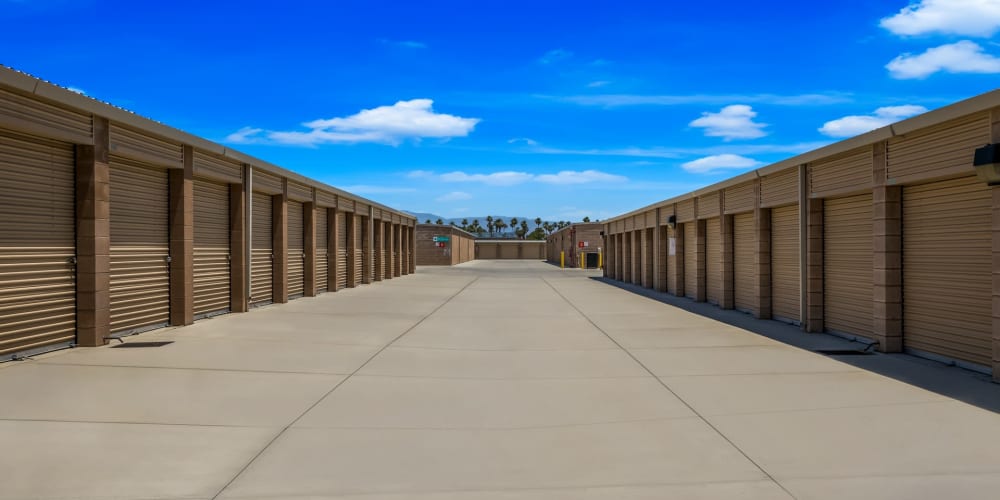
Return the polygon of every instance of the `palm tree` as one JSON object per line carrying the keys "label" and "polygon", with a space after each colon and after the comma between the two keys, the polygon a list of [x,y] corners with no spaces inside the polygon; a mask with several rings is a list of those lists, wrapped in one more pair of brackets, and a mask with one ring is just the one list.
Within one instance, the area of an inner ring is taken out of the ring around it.
{"label": "palm tree", "polygon": [[541,227],[543,221],[542,220],[540,217],[536,217],[534,221],[535,225],[536,225],[536,229],[539,227]]}
{"label": "palm tree", "polygon": [[430,224],[431,222],[431,220],[430,219],[426,219],[425,222],[425,224]]}
{"label": "palm tree", "polygon": [[468,220],[464,218],[463,218],[461,222],[461,229],[466,230],[468,229]]}
{"label": "palm tree", "polygon": [[507,227],[507,224],[501,218],[497,218],[494,223],[495,227],[496,227],[498,232],[498,236],[501,237],[503,236],[503,229]]}
{"label": "palm tree", "polygon": [[516,228],[518,221],[516,217],[512,218],[511,219],[509,223],[512,229]]}
{"label": "palm tree", "polygon": [[493,217],[492,216],[488,216],[486,217],[487,223],[487,227],[491,238],[492,238],[495,226]]}
{"label": "palm tree", "polygon": [[589,216],[585,216],[582,220],[582,222],[587,223],[591,222]]}
{"label": "palm tree", "polygon": [[439,218],[440,219],[437,219],[435,223],[438,225],[443,225],[443,220]]}
{"label": "palm tree", "polygon": [[520,224],[521,229],[520,232],[519,236],[522,240],[528,232],[528,223],[526,220],[522,220]]}

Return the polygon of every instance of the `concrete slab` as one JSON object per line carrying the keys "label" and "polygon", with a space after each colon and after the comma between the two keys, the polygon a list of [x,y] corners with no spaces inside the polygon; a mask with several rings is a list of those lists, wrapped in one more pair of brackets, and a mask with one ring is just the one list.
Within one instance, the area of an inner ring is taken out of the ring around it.
{"label": "concrete slab", "polygon": [[688,375],[735,375],[777,373],[844,372],[856,371],[858,369],[817,354],[782,345],[767,345],[765,346],[748,346],[690,347],[671,349],[632,349],[631,352],[647,367],[660,377]]}
{"label": "concrete slab", "polygon": [[662,379],[672,390],[703,415],[729,415],[733,414],[875,406],[945,401],[942,396],[877,375],[862,371],[846,372],[767,374],[711,376],[666,377]]}
{"label": "concrete slab", "polygon": [[279,429],[240,427],[79,423],[0,420],[0,435],[8,451],[0,454],[0,470],[3,478],[0,499],[120,499],[213,498],[273,437]]}
{"label": "concrete slab", "polygon": [[418,378],[355,376],[318,404],[296,423],[297,427],[414,429],[507,429],[537,427],[550,427],[689,417],[695,416],[681,401],[665,391],[655,378],[507,380]]}
{"label": "concrete slab", "polygon": [[[395,344],[399,346],[453,349],[492,350],[548,350],[617,349],[615,344],[585,320],[580,317],[528,323],[498,311],[489,319],[480,318],[475,321],[453,319],[442,315],[429,318]],[[496,314],[504,314],[498,319]]]}
{"label": "concrete slab", "polygon": [[606,332],[626,349],[649,349],[691,347],[731,347],[754,346],[775,346],[781,344],[767,338],[752,334],[740,329],[724,325],[698,328],[690,327],[679,327],[673,328],[661,327],[647,328],[635,326],[631,328],[621,327],[614,330],[605,329]]}
{"label": "concrete slab", "polygon": [[323,375],[139,368],[45,364],[26,364],[5,372],[0,379],[0,400],[17,403],[0,405],[0,419],[19,420],[46,420],[204,425],[257,426],[281,426],[295,419],[345,377],[337,375]]}
{"label": "concrete slab", "polygon": [[421,315],[401,315],[366,313],[357,313],[336,315],[287,313],[280,310],[280,306],[270,306],[244,314],[229,315],[199,322],[187,327],[173,330],[162,334],[180,337],[216,338],[231,338],[257,340],[269,340],[284,343],[322,343],[352,345],[382,346],[420,321]]}
{"label": "concrete slab", "polygon": [[[195,336],[187,337],[182,341],[166,336],[163,340],[174,340],[174,344],[156,348],[115,348],[116,344],[95,349],[75,349],[58,358],[41,360],[42,364],[68,364],[100,366],[179,368],[215,370],[302,373],[333,374],[349,374],[356,370],[379,349],[380,345],[347,345],[331,343],[318,343],[282,342],[280,348],[276,348],[274,340],[259,340],[240,338],[207,338]],[[135,339],[126,339],[126,342],[155,341],[157,335],[152,333]]]}
{"label": "concrete slab", "polygon": [[261,455],[220,497],[235,498],[248,496],[277,497],[471,490],[503,490],[509,488],[577,488],[594,486],[757,481],[765,479],[761,471],[697,418],[658,421],[516,430],[487,430],[290,429]]}
{"label": "concrete slab", "polygon": [[780,482],[786,479],[833,479],[855,477],[979,474],[992,475],[1000,472],[1000,416],[962,403],[948,401],[942,402],[887,405],[881,406],[709,417],[713,424]]}
{"label": "concrete slab", "polygon": [[433,349],[404,347],[397,344],[385,350],[360,371],[360,375],[405,376],[449,378],[523,379],[553,378],[557,379],[639,377],[649,377],[648,372],[635,363],[633,359],[621,350],[613,349],[590,350],[500,351]]}

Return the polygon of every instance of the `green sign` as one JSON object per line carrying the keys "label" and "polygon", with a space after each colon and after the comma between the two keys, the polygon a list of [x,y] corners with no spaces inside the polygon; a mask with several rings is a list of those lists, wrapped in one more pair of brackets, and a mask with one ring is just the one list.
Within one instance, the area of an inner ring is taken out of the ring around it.
{"label": "green sign", "polygon": [[448,242],[450,238],[447,236],[434,236],[433,239],[434,242]]}

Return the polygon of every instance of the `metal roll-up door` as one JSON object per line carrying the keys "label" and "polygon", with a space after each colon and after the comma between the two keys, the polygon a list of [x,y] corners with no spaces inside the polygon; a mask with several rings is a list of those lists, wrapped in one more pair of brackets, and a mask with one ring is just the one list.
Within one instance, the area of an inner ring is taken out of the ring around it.
{"label": "metal roll-up door", "polygon": [[0,360],[68,346],[74,342],[76,333],[75,232],[75,193],[74,150],[72,145],[0,132],[0,269]]}
{"label": "metal roll-up door", "polygon": [[835,332],[870,337],[873,331],[873,250],[872,195],[868,193],[862,195],[824,200],[824,317],[825,328]]}
{"label": "metal roll-up door", "polygon": [[304,292],[304,211],[303,203],[292,200],[287,201],[288,219],[288,293],[290,299],[301,297]]}
{"label": "metal roll-up door", "polygon": [[271,303],[273,299],[273,258],[272,207],[273,201],[272,196],[264,193],[252,192],[252,240],[251,273],[251,305],[261,305]]}
{"label": "metal roll-up door", "polygon": [[721,220],[717,217],[706,220],[706,264],[707,302],[718,305],[722,294],[721,253]]}
{"label": "metal roll-up door", "polygon": [[335,278],[337,285],[337,289],[341,289],[347,287],[347,278],[349,270],[347,269],[348,244],[348,238],[347,217],[345,213],[340,211],[336,214],[337,224],[337,274]]}
{"label": "metal roll-up door", "polygon": [[735,309],[751,313],[755,302],[754,273],[755,241],[753,213],[749,212],[733,215],[733,223],[734,295]]}
{"label": "metal roll-up door", "polygon": [[[677,244],[677,230],[668,228],[667,253],[668,257],[666,261],[667,265],[667,292],[673,294],[677,295],[677,290],[675,285],[677,277],[677,272],[678,270],[676,265],[670,265],[670,258],[676,258]],[[670,251],[670,243],[671,239],[674,243],[673,248],[675,253],[671,256]],[[683,240],[680,244],[683,245]]]}
{"label": "metal roll-up door", "polygon": [[329,251],[328,228],[328,209],[325,207],[318,207],[316,211],[316,228],[315,232],[316,244],[316,255],[315,259],[316,265],[316,293],[322,293],[328,291],[329,275]]}
{"label": "metal roll-up door", "polygon": [[355,284],[359,285],[363,283],[363,260],[368,257],[363,253],[363,230],[362,226],[365,222],[365,218],[354,215],[354,246],[353,250],[354,260],[354,271]]}
{"label": "metal roll-up door", "polygon": [[[499,259],[517,259],[517,250],[518,244],[500,244],[499,247]],[[569,264],[571,257],[570,253],[568,251],[566,256],[567,264]]]}
{"label": "metal roll-up door", "polygon": [[771,268],[772,316],[776,319],[796,323],[800,322],[799,225],[799,205],[792,205],[771,209]]}
{"label": "metal roll-up door", "polygon": [[696,298],[696,291],[698,286],[697,273],[697,221],[691,221],[683,224],[684,238],[685,242],[684,249],[684,286],[685,296],[691,298]]}
{"label": "metal roll-up door", "polygon": [[112,156],[110,171],[110,234],[111,238],[110,287],[110,332],[115,335],[125,335],[164,326],[169,322],[170,285],[169,280],[169,187],[167,170],[144,165]]}
{"label": "metal roll-up door", "polygon": [[991,189],[974,177],[903,187],[903,347],[988,366],[992,363],[992,275]]}
{"label": "metal roll-up door", "polygon": [[[653,259],[654,255],[654,233],[655,229],[651,228],[645,230],[645,244],[644,248],[645,254],[644,263],[645,267],[644,272],[644,281],[643,285],[649,288],[653,288],[654,278],[654,272],[655,272]],[[584,254],[581,254],[581,259],[584,259]],[[596,267],[596,260],[593,266]],[[585,265],[581,267],[586,267]]]}
{"label": "metal roll-up door", "polygon": [[230,280],[229,185],[201,179],[194,179],[194,213],[193,292],[194,312],[195,318],[209,316],[230,311]]}
{"label": "metal roll-up door", "polygon": [[374,261],[375,269],[374,274],[376,279],[384,279],[385,275],[385,240],[384,223],[380,222],[375,222],[374,231],[374,237],[373,242],[375,246],[374,249]]}

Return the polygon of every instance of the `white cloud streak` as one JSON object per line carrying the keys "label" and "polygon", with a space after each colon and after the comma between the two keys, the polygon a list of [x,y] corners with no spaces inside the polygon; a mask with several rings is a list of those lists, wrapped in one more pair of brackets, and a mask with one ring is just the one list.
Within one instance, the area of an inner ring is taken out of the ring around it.
{"label": "white cloud streak", "polygon": [[844,117],[826,122],[819,130],[822,134],[832,137],[839,138],[855,136],[893,123],[908,117],[927,112],[926,107],[915,105],[903,105],[878,108],[872,115],[853,115]]}
{"label": "white cloud streak", "polygon": [[710,173],[721,170],[742,169],[748,169],[757,167],[762,165],[762,162],[743,156],[731,154],[718,155],[710,156],[687,162],[681,165],[684,170],[688,172],[701,174]]}
{"label": "white cloud streak", "polygon": [[916,55],[905,53],[897,57],[886,65],[891,77],[898,79],[922,79],[939,72],[956,73],[995,74],[1000,72],[1000,58],[984,52],[983,48],[975,42],[965,40],[932,48],[920,54]]}
{"label": "white cloud streak", "polygon": [[241,144],[277,144],[310,147],[326,144],[349,144],[366,142],[397,145],[406,140],[419,140],[425,138],[447,139],[467,136],[481,120],[477,118],[467,118],[434,112],[432,99],[415,99],[407,101],[400,101],[390,106],[382,106],[364,110],[351,116],[310,121],[303,124],[309,131],[269,131],[259,128],[245,127],[227,137],[226,142]]}
{"label": "white cloud streak", "polygon": [[901,36],[914,36],[936,34],[984,37],[992,37],[1000,28],[1000,0],[921,0],[905,7],[896,14],[882,19],[879,25],[892,33]]}
{"label": "white cloud streak", "polygon": [[512,186],[532,182],[553,185],[578,185],[596,183],[623,183],[628,181],[627,177],[594,170],[575,171],[571,170],[566,170],[551,174],[536,174],[520,171],[501,171],[490,173],[468,173],[461,171],[456,171],[440,174],[422,170],[417,170],[406,175],[411,178],[434,180],[453,183],[479,183],[491,186]]}
{"label": "white cloud streak", "polygon": [[809,142],[786,144],[760,144],[738,145],[724,145],[698,148],[666,147],[638,148],[582,149],[544,147],[528,148],[527,152],[539,154],[586,156],[601,156],[678,159],[696,155],[742,154],[798,154],[813,150],[828,145],[828,141]]}
{"label": "white cloud streak", "polygon": [[718,113],[704,112],[701,117],[690,122],[689,126],[704,129],[706,137],[721,137],[727,141],[738,139],[753,139],[762,137],[768,134],[762,130],[766,125],[752,121],[757,115],[749,105],[730,105],[723,108]]}
{"label": "white cloud streak", "polygon": [[537,61],[541,64],[546,65],[568,59],[573,56],[573,52],[561,48],[548,51]]}
{"label": "white cloud streak", "polygon": [[360,194],[389,194],[410,193],[418,191],[414,188],[371,185],[356,185],[352,186],[345,186],[344,189],[349,192]]}
{"label": "white cloud streak", "polygon": [[848,93],[825,93],[790,95],[764,94],[728,95],[697,94],[685,95],[604,94],[559,96],[543,95],[535,95],[536,98],[569,103],[586,106],[619,107],[628,106],[672,106],[697,104],[714,105],[723,105],[733,102],[795,106],[821,106],[847,103],[852,100]]}
{"label": "white cloud streak", "polygon": [[454,191],[434,199],[439,202],[448,202],[468,200],[474,198],[471,194],[465,192],[459,191]]}

